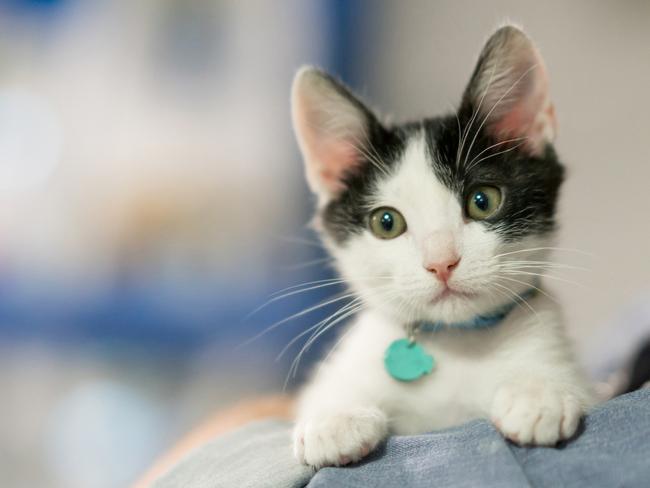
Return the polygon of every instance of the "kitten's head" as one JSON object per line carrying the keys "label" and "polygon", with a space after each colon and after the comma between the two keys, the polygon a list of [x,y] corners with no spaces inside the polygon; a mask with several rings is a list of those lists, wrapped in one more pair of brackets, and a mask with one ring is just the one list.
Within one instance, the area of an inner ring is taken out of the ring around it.
{"label": "kitten's head", "polygon": [[529,38],[517,28],[508,25],[498,30],[487,42],[456,113],[391,127],[381,123],[363,103],[329,75],[313,68],[302,68],[295,78],[292,96],[293,122],[306,167],[308,183],[318,197],[317,225],[342,274],[367,303],[405,322],[419,320],[463,321],[511,300],[534,283],[539,270],[534,265],[544,254],[552,235],[558,192],[564,173],[551,144],[555,133],[555,112],[549,97],[547,75],[542,59]]}

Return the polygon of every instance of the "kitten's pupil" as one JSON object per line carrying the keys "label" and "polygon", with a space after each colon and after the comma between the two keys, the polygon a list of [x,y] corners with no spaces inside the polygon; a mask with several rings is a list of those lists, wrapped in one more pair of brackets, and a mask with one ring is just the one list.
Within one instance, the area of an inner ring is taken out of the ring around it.
{"label": "kitten's pupil", "polygon": [[481,192],[477,192],[474,196],[474,202],[477,208],[478,208],[482,211],[487,211],[489,207],[489,199],[485,193]]}
{"label": "kitten's pupil", "polygon": [[386,232],[390,232],[393,228],[394,224],[394,220],[392,215],[388,212],[385,212],[381,217],[380,222],[382,227]]}

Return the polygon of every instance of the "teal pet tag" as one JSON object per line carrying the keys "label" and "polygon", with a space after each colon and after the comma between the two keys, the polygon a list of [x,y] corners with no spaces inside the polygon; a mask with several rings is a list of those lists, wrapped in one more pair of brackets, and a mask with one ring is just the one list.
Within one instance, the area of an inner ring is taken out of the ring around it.
{"label": "teal pet tag", "polygon": [[425,352],[423,348],[415,342],[405,338],[396,340],[390,344],[385,353],[384,360],[385,368],[392,377],[400,381],[408,382],[413,381],[432,371],[435,363],[433,357]]}

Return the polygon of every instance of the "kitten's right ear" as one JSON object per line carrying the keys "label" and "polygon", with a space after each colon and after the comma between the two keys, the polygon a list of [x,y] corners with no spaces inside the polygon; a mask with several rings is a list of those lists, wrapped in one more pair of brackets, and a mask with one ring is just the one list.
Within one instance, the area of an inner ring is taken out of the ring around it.
{"label": "kitten's right ear", "polygon": [[513,138],[524,138],[523,149],[527,149],[529,153],[537,155],[542,153],[546,145],[554,140],[556,129],[555,109],[550,99],[547,72],[541,55],[529,37],[520,29],[511,25],[506,25],[495,32],[488,41],[481,54],[473,75],[463,97],[461,109],[471,113],[477,112],[482,125],[493,138],[503,141]]}
{"label": "kitten's right ear", "polygon": [[319,197],[319,201],[322,205],[345,189],[344,181],[346,176],[359,169],[364,160],[364,148],[368,142],[371,124],[378,123],[370,111],[342,85],[324,72],[312,67],[304,67],[299,70],[294,79],[292,90],[292,114],[294,130],[305,162],[307,180],[311,188]]}

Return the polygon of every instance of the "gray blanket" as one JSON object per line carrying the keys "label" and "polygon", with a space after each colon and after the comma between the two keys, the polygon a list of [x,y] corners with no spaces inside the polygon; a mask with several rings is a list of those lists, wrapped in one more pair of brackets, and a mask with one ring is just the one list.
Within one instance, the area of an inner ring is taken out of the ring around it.
{"label": "gray blanket", "polygon": [[384,446],[361,463],[343,468],[326,468],[315,473],[293,460],[290,444],[290,424],[278,421],[258,422],[216,439],[191,453],[155,483],[155,488],[275,487],[280,488],[360,487],[415,488],[436,486],[471,487],[650,487],[650,389],[644,389],[612,400],[595,408],[586,418],[576,438],[555,448],[521,448],[503,439],[489,422],[478,420],[455,428],[423,435],[391,437]]}

